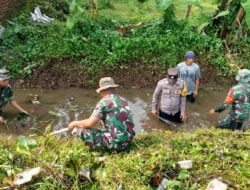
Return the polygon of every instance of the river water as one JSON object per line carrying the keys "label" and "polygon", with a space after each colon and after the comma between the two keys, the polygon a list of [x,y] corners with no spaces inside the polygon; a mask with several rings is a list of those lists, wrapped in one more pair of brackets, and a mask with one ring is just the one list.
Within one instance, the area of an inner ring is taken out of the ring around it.
{"label": "river water", "polygon": [[[50,123],[53,127],[57,122],[57,118],[47,112],[51,111],[55,111],[55,107],[64,104],[66,98],[75,97],[73,104],[77,104],[82,110],[79,118],[84,119],[90,115],[97,102],[100,98],[94,89],[58,89],[54,90],[36,89],[14,89],[14,95],[19,104],[23,107],[37,119],[33,127],[29,126],[21,127],[15,124],[14,119],[16,118],[17,112],[9,105],[6,106],[4,110],[5,114],[5,118],[7,121],[7,125],[3,124],[0,127],[0,133],[9,135],[30,134],[42,132]],[[173,130],[192,131],[198,128],[205,128],[213,126],[219,118],[227,113],[208,115],[208,110],[215,107],[216,105],[224,100],[230,87],[229,86],[223,87],[212,87],[208,86],[200,89],[199,96],[194,104],[188,103],[186,108],[188,119],[185,123],[179,124],[175,126],[164,123],[150,114],[151,107],[151,100],[154,89],[127,89],[119,88],[117,92],[128,100],[134,116],[134,120],[136,128],[136,133],[138,134],[142,131],[146,131],[148,132],[156,130]],[[38,105],[31,104],[31,101],[35,95],[38,95],[38,100],[42,103]],[[71,114],[71,120],[75,119]]]}

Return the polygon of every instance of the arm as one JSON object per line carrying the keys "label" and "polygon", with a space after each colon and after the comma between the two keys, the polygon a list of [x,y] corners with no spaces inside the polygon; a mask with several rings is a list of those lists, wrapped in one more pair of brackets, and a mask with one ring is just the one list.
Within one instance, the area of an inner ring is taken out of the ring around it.
{"label": "arm", "polygon": [[78,121],[74,121],[69,124],[68,129],[70,129],[70,130],[76,127],[76,128],[80,128],[84,129],[89,128],[93,128],[100,120],[99,118],[92,116],[88,117],[90,118],[84,120]]}
{"label": "arm", "polygon": [[186,101],[187,89],[185,83],[181,93],[181,100],[180,107],[181,115],[181,119],[184,120],[186,119],[185,106],[186,108]]}
{"label": "arm", "polygon": [[158,83],[155,90],[153,94],[152,103],[152,113],[155,114],[156,114],[158,102],[159,100],[159,96],[162,91],[162,88],[159,82]]}
{"label": "arm", "polygon": [[28,115],[29,115],[28,112],[23,109],[15,100],[11,100],[10,103],[16,110],[22,113],[24,113]]}
{"label": "arm", "polygon": [[212,109],[208,112],[211,114],[215,113],[216,112],[221,112],[225,110],[230,107],[233,102],[234,102],[233,91],[234,90],[230,89],[228,94],[224,102],[221,104],[215,107],[217,108],[213,109]]}
{"label": "arm", "polygon": [[201,74],[199,66],[198,67],[196,70],[195,75],[195,80],[196,78],[195,83],[195,87],[194,96],[196,97],[198,95],[198,91],[200,84],[200,80]]}

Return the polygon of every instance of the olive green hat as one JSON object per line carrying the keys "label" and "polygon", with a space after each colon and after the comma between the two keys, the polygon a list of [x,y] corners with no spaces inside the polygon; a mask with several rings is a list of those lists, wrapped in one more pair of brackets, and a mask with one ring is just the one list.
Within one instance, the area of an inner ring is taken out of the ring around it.
{"label": "olive green hat", "polygon": [[0,81],[9,79],[12,77],[9,75],[9,71],[5,69],[0,69]]}

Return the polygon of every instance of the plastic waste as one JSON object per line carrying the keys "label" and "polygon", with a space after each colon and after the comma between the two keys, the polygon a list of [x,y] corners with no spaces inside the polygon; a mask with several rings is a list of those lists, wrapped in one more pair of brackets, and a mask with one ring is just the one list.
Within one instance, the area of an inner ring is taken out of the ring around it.
{"label": "plastic waste", "polygon": [[15,178],[13,184],[16,185],[20,185],[30,182],[32,179],[32,177],[37,175],[41,172],[41,168],[39,167],[35,168],[34,168],[24,171],[23,173],[19,173]]}
{"label": "plastic waste", "polygon": [[157,190],[165,190],[167,186],[167,179],[165,178],[163,178],[160,184],[157,188]]}
{"label": "plastic waste", "polygon": [[90,172],[90,168],[87,168],[82,171],[80,171],[79,175],[82,176],[86,178],[90,181],[91,181],[90,174],[91,170]]}
{"label": "plastic waste", "polygon": [[226,190],[227,188],[227,184],[224,183],[217,179],[213,179],[208,185],[206,189],[207,190]]}
{"label": "plastic waste", "polygon": [[37,6],[34,11],[34,13],[30,13],[32,17],[32,20],[35,22],[42,23],[46,23],[44,24],[52,22],[56,19],[52,18],[51,18],[44,14],[42,14],[39,6]]}
{"label": "plastic waste", "polygon": [[192,168],[192,160],[185,160],[183,161],[179,161],[178,163],[181,169],[188,169]]}

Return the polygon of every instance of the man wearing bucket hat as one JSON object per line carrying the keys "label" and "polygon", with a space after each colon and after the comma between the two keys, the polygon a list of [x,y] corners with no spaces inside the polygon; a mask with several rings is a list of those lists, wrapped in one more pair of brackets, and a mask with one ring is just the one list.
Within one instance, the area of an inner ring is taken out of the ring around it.
{"label": "man wearing bucket hat", "polygon": [[[99,83],[99,87],[96,91],[102,98],[97,104],[93,112],[89,118],[81,121],[74,121],[70,123],[68,127],[70,130],[76,127],[82,129],[81,137],[85,144],[93,148],[98,148],[108,150],[122,150],[126,148],[130,144],[132,140],[135,135],[134,129],[134,125],[132,117],[132,113],[128,105],[128,102],[122,97],[117,94],[115,89],[120,85],[115,84],[113,79],[110,77],[105,77],[100,79]],[[93,128],[100,120],[103,125],[104,129],[100,130],[100,129]]]}
{"label": "man wearing bucket hat", "polygon": [[174,68],[170,68],[167,72],[167,78],[163,79],[159,81],[153,95],[152,104],[152,113],[153,115],[157,115],[157,111],[159,99],[159,95],[161,98],[161,100],[159,108],[159,114],[160,118],[179,123],[186,119],[185,109],[187,89],[186,90],[185,82],[179,79],[178,78],[178,71]]}
{"label": "man wearing bucket hat", "polygon": [[186,52],[184,57],[185,59],[185,61],[178,64],[176,68],[177,68],[180,78],[186,83],[187,87],[187,100],[193,103],[194,101],[195,103],[195,97],[198,95],[199,83],[201,75],[199,65],[195,63],[194,62],[195,55],[194,52],[190,51],[189,51],[187,52]]}
{"label": "man wearing bucket hat", "polygon": [[228,128],[233,130],[237,129],[241,129],[242,126],[244,121],[248,120],[250,116],[250,70],[246,69],[241,69],[243,70],[239,70],[238,75],[237,73],[236,80],[240,83],[230,89],[228,94],[225,100],[222,104],[218,106],[214,109],[211,109],[208,113],[213,114],[216,112],[221,112],[228,108],[229,108],[229,112],[228,113],[225,117],[218,121],[217,126],[217,127],[222,128]]}
{"label": "man wearing bucket hat", "polygon": [[5,69],[0,69],[0,123],[3,123],[4,121],[3,114],[3,110],[2,110],[5,105],[6,107],[6,105],[9,101],[11,105],[18,111],[27,115],[28,115],[28,112],[23,109],[15,100],[14,97],[13,92],[9,84],[9,79],[12,77],[9,75],[9,71]]}

